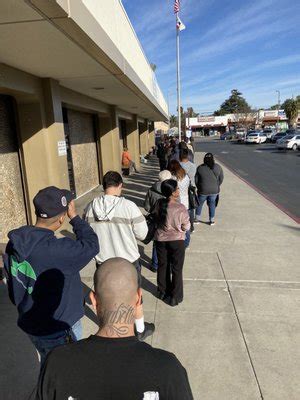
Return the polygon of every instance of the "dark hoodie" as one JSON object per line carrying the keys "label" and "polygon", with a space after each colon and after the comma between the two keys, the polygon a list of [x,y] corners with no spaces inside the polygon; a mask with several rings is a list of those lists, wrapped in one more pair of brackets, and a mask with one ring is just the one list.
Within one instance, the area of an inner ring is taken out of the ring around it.
{"label": "dark hoodie", "polygon": [[25,226],[12,231],[8,234],[9,240],[4,257],[4,263],[10,299],[17,306],[19,314],[18,325],[26,333],[37,336],[49,335],[68,329],[84,315],[84,304],[83,291],[79,272],[99,251],[98,238],[90,226],[78,216],[69,221],[76,236],[76,240],[69,238],[56,238],[52,230],[31,226]]}
{"label": "dark hoodie", "polygon": [[148,212],[149,212],[153,209],[155,204],[157,200],[164,197],[161,192],[161,183],[160,181],[156,181],[148,191],[144,202],[144,209]]}

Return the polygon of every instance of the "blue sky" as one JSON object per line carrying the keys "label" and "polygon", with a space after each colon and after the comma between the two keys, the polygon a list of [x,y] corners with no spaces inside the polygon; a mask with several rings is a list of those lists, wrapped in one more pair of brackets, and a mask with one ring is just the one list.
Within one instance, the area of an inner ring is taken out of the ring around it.
{"label": "blue sky", "polygon": [[[252,107],[268,107],[277,102],[276,90],[280,90],[282,99],[300,94],[300,0],[181,0],[181,19],[188,29],[181,32],[182,103],[184,108],[191,106],[199,113],[217,110],[220,104],[229,96],[231,89],[239,89]],[[176,113],[176,67],[175,20],[173,9],[174,0],[122,0],[123,4],[135,29],[149,61],[157,65],[156,76],[166,98],[169,92],[170,112]]]}

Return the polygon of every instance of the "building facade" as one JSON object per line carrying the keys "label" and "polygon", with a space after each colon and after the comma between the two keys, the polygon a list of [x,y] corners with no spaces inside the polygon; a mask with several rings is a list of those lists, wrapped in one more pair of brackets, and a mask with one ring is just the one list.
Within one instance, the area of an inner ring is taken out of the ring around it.
{"label": "building facade", "polygon": [[286,130],[288,127],[288,120],[285,114],[284,110],[258,110],[260,111],[251,112],[247,114],[238,113],[236,114],[229,114],[222,116],[200,116],[193,118],[186,118],[186,127],[194,132],[195,135],[207,135],[211,132],[215,132],[222,133],[236,128],[237,127],[242,127],[256,129],[260,129],[269,127],[278,129],[279,130]]}
{"label": "building facade", "polygon": [[32,198],[41,188],[52,185],[70,189],[79,197],[101,184],[103,174],[109,170],[121,170],[121,154],[123,146],[127,146],[136,164],[140,164],[140,155],[148,153],[155,141],[154,121],[167,120],[167,104],[158,85],[153,71],[145,55],[121,2],[117,0],[25,0],[11,0],[0,2],[0,202],[0,242],[6,242],[8,231],[23,224],[35,222]]}

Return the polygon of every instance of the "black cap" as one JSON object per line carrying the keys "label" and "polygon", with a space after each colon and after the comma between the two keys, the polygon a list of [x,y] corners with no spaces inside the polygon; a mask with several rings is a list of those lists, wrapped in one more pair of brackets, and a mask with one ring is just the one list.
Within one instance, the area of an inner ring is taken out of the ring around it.
{"label": "black cap", "polygon": [[68,190],[64,189],[60,189],[54,186],[50,186],[40,190],[34,198],[33,201],[35,208],[36,215],[41,218],[45,218],[45,219],[54,217],[67,211],[69,203],[75,198],[74,194]]}

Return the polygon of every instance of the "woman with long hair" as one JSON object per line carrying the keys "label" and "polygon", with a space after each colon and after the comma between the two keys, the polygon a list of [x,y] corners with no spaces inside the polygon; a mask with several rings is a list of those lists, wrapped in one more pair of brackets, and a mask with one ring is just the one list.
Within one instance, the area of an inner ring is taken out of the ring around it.
{"label": "woman with long hair", "polygon": [[209,223],[211,226],[215,224],[215,211],[219,196],[220,188],[224,178],[223,171],[220,165],[215,162],[214,157],[212,153],[207,153],[204,157],[204,163],[197,168],[195,177],[195,181],[197,189],[199,205],[196,210],[196,218],[194,223],[199,223],[201,214],[202,208],[206,200],[209,210]]}
{"label": "woman with long hair", "polygon": [[169,165],[169,171],[170,171],[172,175],[172,179],[176,180],[178,182],[179,194],[180,194],[179,199],[180,203],[184,205],[188,210],[189,208],[189,200],[188,191],[190,183],[190,180],[187,174],[180,164],[180,162],[176,160],[172,160]]}
{"label": "woman with long hair", "polygon": [[185,244],[184,244],[186,233],[190,228],[189,214],[184,205],[179,203],[178,200],[180,195],[177,181],[172,179],[164,181],[161,185],[161,191],[164,197],[156,202],[154,213],[157,223],[158,228],[155,234],[155,245],[157,250],[158,262],[157,285],[158,283],[158,297],[161,299],[168,299],[171,306],[177,306],[183,299],[183,278],[182,273],[185,255]]}

